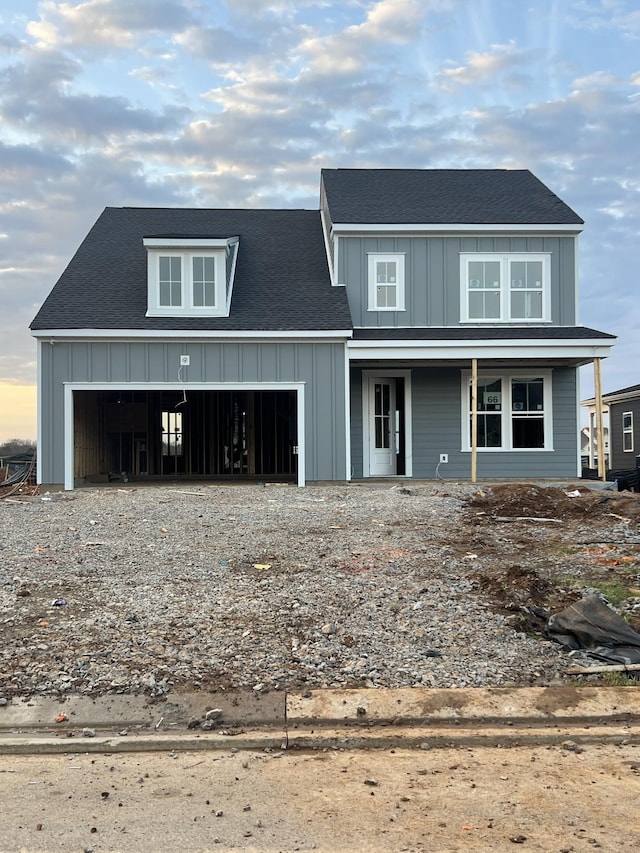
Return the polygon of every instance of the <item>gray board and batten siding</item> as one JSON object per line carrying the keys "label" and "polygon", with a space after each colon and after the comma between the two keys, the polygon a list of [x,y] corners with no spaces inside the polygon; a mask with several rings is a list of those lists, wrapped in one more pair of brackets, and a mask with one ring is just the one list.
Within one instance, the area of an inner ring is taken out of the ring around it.
{"label": "gray board and batten siding", "polygon": [[[532,252],[550,254],[551,325],[570,326],[575,325],[575,237],[562,235],[464,235],[390,236],[342,236],[338,243],[338,284],[345,284],[354,327],[458,326],[461,319],[460,292],[460,254],[468,252],[490,253],[495,252],[505,253]],[[394,312],[368,311],[368,254],[397,252],[405,254],[405,310]]]}
{"label": "gray board and batten siding", "polygon": [[[461,369],[422,366],[411,369],[411,390],[412,474],[414,478],[434,479],[440,453],[448,453],[448,464],[439,468],[439,475],[446,479],[468,479],[471,475],[471,452],[461,450],[462,436],[462,420]],[[478,478],[543,478],[576,477],[578,472],[577,444],[578,424],[576,404],[577,370],[571,367],[552,369],[553,451],[478,451]],[[351,367],[351,408],[352,476],[356,479],[363,477],[363,376],[361,367]],[[535,374],[536,367],[531,365],[531,375]]]}
{"label": "gray board and batten siding", "polygon": [[[640,456],[640,395],[622,402],[609,403],[609,428],[610,468],[614,470],[625,470],[635,468]],[[624,413],[631,413],[632,419],[632,437],[631,450],[624,451],[623,438],[623,417]]]}
{"label": "gray board and batten siding", "polygon": [[[187,341],[54,341],[39,342],[41,395],[40,412],[47,412],[40,425],[41,459],[45,466],[38,474],[43,484],[63,484],[65,480],[65,386],[77,384],[112,390],[165,386],[189,394],[190,382],[201,391],[208,385],[231,390],[249,385],[259,389],[261,383],[272,388],[279,383],[297,383],[304,388],[304,440],[306,480],[343,480],[346,471],[345,400],[345,342],[333,341],[308,342],[202,341],[191,339]],[[184,354],[190,355],[190,364],[178,378],[179,357]]]}

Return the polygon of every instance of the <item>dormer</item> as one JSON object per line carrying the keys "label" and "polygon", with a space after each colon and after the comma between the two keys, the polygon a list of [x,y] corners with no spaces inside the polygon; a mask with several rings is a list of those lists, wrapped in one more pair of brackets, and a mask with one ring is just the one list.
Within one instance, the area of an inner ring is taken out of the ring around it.
{"label": "dormer", "polygon": [[143,243],[147,252],[148,286],[148,303],[146,317],[228,317],[233,289],[233,283],[239,245],[239,237],[192,237],[165,235],[143,237]]}

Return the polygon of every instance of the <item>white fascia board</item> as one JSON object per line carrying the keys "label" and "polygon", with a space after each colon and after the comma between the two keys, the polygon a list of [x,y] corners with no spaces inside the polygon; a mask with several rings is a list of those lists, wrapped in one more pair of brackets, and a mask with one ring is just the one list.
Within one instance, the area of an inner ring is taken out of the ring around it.
{"label": "white fascia board", "polygon": [[283,339],[308,341],[315,340],[343,340],[353,337],[352,330],[283,331],[254,331],[214,330],[209,331],[197,330],[155,330],[73,329],[67,330],[52,329],[31,331],[31,335],[36,338],[52,341],[79,340],[88,341],[100,339],[108,339],[121,341],[147,339],[199,339],[207,341],[224,340],[254,341]]}
{"label": "white fascia board", "polygon": [[560,359],[565,358],[590,360],[609,356],[612,343],[594,339],[579,345],[574,340],[546,342],[535,340],[507,341],[501,342],[482,340],[473,340],[468,342],[454,341],[402,341],[348,341],[349,360],[362,359],[418,359],[439,360],[468,359],[474,357],[485,359]]}
{"label": "white fascia board", "polygon": [[155,249],[164,248],[225,248],[235,242],[238,242],[239,236],[226,238],[181,238],[163,237],[143,238],[143,245],[147,248]]}
{"label": "white fascia board", "polygon": [[230,312],[230,308],[234,285],[238,254],[239,254],[239,246],[236,245],[233,254],[232,266],[230,272],[229,283],[227,291],[226,306],[226,316],[228,317]]}
{"label": "white fascia board", "polygon": [[583,226],[575,224],[503,224],[499,223],[491,224],[431,223],[410,223],[400,224],[394,223],[380,224],[360,223],[356,224],[348,223],[332,223],[332,233],[342,233],[399,232],[472,232],[524,232],[571,233],[578,234],[583,230]]}
{"label": "white fascia board", "polygon": [[603,403],[612,404],[610,403],[617,404],[631,402],[639,398],[640,398],[640,391],[636,391],[620,395],[611,395],[603,394],[602,397]]}
{"label": "white fascia board", "polygon": [[321,210],[320,214],[325,250],[330,277],[331,285],[335,287],[334,266],[332,261],[330,239],[326,223],[324,210]]}

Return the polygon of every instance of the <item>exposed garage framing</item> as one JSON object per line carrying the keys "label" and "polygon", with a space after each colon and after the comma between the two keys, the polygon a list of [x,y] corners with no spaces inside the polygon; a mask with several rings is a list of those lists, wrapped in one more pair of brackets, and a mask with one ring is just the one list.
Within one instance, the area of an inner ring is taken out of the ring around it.
{"label": "exposed garage framing", "polygon": [[[301,382],[264,383],[93,383],[69,382],[64,384],[64,404],[65,490],[73,490],[79,469],[86,472],[87,466],[113,468],[113,460],[117,458],[121,469],[134,475],[222,477],[230,479],[245,479],[255,476],[290,478],[300,486],[305,486],[305,384]],[[81,461],[83,453],[91,458],[91,463]]]}

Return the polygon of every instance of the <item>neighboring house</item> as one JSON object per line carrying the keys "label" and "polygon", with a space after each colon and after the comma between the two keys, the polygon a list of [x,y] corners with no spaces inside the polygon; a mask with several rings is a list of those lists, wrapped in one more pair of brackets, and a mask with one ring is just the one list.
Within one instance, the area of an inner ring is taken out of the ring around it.
{"label": "neighboring house", "polygon": [[[480,478],[575,477],[580,470],[577,368],[609,353],[615,337],[577,325],[577,240],[583,220],[527,170],[388,170],[324,169],[321,176],[320,211],[107,208],[90,231],[30,326],[39,346],[39,481],[72,488],[76,482],[103,477],[181,476],[274,479],[297,482],[376,477],[469,478],[473,456]],[[477,442],[472,447],[472,366],[477,363]]]}
{"label": "neighboring house", "polygon": [[[610,456],[608,466],[611,470],[618,471],[628,470],[636,467],[636,461],[640,456],[640,384],[602,395],[603,410],[608,411]],[[582,405],[588,408],[591,414],[595,408],[595,399],[582,401]]]}
{"label": "neighboring house", "polygon": [[[582,464],[583,468],[597,468],[597,430],[592,425],[581,428],[580,438],[581,454]],[[608,427],[603,427],[604,454],[606,467],[609,467],[609,432]]]}

